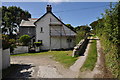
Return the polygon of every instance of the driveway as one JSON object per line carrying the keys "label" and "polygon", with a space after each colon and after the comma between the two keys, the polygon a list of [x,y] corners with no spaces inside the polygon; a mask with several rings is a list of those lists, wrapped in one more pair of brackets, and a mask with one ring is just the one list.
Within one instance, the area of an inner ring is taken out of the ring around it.
{"label": "driveway", "polygon": [[5,78],[77,78],[78,76],[78,74],[76,72],[72,71],[71,70],[66,68],[61,64],[60,63],[55,61],[52,59],[50,58],[53,56],[47,55],[39,55],[35,56],[11,56],[11,64],[17,65],[19,67],[11,72],[13,73],[11,73]]}

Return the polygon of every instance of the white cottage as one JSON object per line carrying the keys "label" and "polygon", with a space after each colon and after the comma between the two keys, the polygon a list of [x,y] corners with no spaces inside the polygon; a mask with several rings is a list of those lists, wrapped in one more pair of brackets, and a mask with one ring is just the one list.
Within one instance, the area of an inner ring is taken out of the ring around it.
{"label": "white cottage", "polygon": [[[52,9],[51,5],[47,5],[46,9],[46,13],[40,18],[31,22],[32,19],[31,18],[28,22],[27,20],[27,24],[29,23],[29,26],[28,24],[27,26],[25,21],[23,21],[21,22],[20,27],[21,31],[20,29],[20,32],[23,36],[22,32],[24,29],[22,28],[29,28],[25,30],[27,30],[29,31],[26,31],[24,32],[29,32],[30,35],[31,34],[33,35],[30,37],[35,36],[35,41],[37,42],[41,41],[42,43],[41,49],[44,50],[62,49],[69,49],[74,47],[75,45],[75,39],[76,33],[65,25],[65,24],[52,13]],[[34,32],[31,33],[30,33],[31,31],[28,30],[30,30],[33,29],[35,32],[35,35]]]}

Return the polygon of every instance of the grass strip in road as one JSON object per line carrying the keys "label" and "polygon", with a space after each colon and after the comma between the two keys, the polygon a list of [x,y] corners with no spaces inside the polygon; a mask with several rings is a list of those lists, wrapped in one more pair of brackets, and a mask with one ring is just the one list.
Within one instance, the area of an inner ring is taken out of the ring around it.
{"label": "grass strip in road", "polygon": [[88,71],[86,70],[92,71],[94,69],[97,59],[97,53],[96,40],[92,40],[88,53],[88,55],[85,62],[80,70],[81,71]]}
{"label": "grass strip in road", "polygon": [[13,56],[37,56],[46,55],[44,56],[48,55],[52,55],[52,57],[51,58],[59,62],[64,65],[64,66],[68,68],[69,67],[73,64],[74,64],[77,59],[77,57],[72,57],[72,50],[68,51],[51,51],[36,53],[26,53],[22,54],[10,55]]}

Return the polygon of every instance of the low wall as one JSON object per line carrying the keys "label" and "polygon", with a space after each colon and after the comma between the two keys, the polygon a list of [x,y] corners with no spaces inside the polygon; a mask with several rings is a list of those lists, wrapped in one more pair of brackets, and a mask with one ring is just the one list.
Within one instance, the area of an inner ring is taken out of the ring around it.
{"label": "low wall", "polygon": [[17,46],[17,48],[14,48],[14,50],[12,54],[15,54],[26,53],[28,52],[28,46]]}
{"label": "low wall", "polygon": [[88,36],[86,36],[85,39],[82,40],[74,47],[72,57],[83,55],[84,55],[84,53],[86,49],[87,45],[89,41]]}
{"label": "low wall", "polygon": [[2,69],[6,69],[7,68],[10,66],[10,49],[5,49],[7,50],[2,50]]}

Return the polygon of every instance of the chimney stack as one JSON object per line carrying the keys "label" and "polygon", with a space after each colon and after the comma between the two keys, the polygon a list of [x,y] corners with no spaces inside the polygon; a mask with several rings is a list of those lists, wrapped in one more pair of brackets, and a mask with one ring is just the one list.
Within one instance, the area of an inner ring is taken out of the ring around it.
{"label": "chimney stack", "polygon": [[51,5],[47,5],[46,9],[47,11],[48,12],[52,12],[52,8]]}

